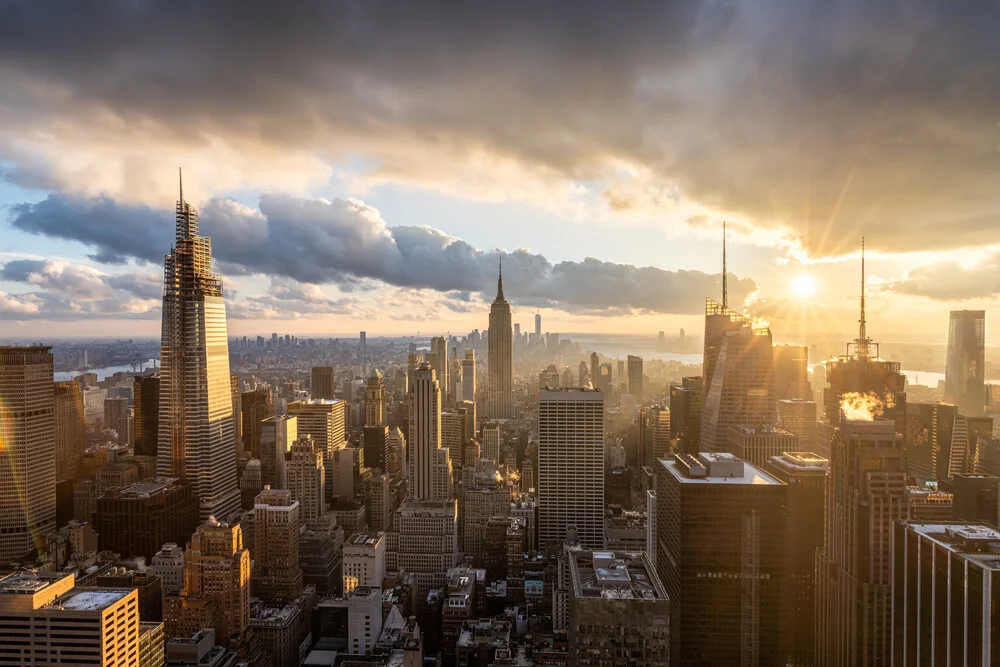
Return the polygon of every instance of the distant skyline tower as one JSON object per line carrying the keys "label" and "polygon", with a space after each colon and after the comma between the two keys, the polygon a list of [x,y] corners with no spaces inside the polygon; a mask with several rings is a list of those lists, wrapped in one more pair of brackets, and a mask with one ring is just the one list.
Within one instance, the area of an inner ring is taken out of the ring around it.
{"label": "distant skyline tower", "polygon": [[534,317],[534,324],[536,340],[541,340],[542,323],[542,319],[540,313],[536,313]]}
{"label": "distant skyline tower", "polygon": [[436,376],[442,393],[442,405],[446,406],[450,404],[449,390],[449,366],[447,340],[442,336],[430,338],[430,352],[425,361],[430,362],[436,372]]}
{"label": "distant skyline tower", "polygon": [[951,311],[949,323],[944,400],[957,406],[961,414],[967,417],[977,417],[983,415],[985,403],[985,310],[961,310]]}
{"label": "distant skyline tower", "polygon": [[198,235],[198,215],[196,209],[183,200],[182,183],[176,209],[176,234],[174,247],[165,259],[162,317],[158,457],[158,475],[165,477],[180,477],[191,481],[200,504],[200,518],[206,521],[210,515],[224,520],[240,510],[240,492],[237,479],[236,456],[225,304],[221,277],[213,273],[210,238]]}
{"label": "distant skyline tower", "polygon": [[373,368],[371,373],[366,382],[365,397],[365,427],[375,427],[385,424],[385,415],[386,393],[385,384],[382,372]]}
{"label": "distant skyline tower", "polygon": [[[502,259],[501,257],[497,294],[492,304],[489,317],[488,356],[488,391],[486,416],[491,419],[508,419],[514,417],[513,394],[512,345],[511,313],[510,306],[503,296]],[[540,316],[536,315],[536,328],[540,328]]]}
{"label": "distant skyline tower", "polygon": [[635,398],[638,403],[641,403],[643,398],[643,359],[635,355],[627,355],[627,369],[628,393]]}
{"label": "distant skyline tower", "polygon": [[363,376],[367,374],[367,355],[366,332],[362,330],[359,335],[359,354],[361,366],[361,371]]}
{"label": "distant skyline tower", "polygon": [[55,386],[53,380],[53,356],[49,346],[0,347],[0,439],[3,451],[0,457],[0,561],[5,565],[23,557],[34,547],[44,548],[44,535],[56,530]]}

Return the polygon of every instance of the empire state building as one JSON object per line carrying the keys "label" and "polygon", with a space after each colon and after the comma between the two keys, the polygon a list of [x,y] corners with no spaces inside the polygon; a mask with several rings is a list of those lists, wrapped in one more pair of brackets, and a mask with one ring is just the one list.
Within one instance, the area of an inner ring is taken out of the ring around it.
{"label": "empire state building", "polygon": [[512,333],[510,304],[504,299],[501,258],[497,295],[492,304],[489,317],[488,354],[488,383],[486,416],[491,419],[508,419],[514,417],[512,358]]}
{"label": "empire state building", "polygon": [[225,306],[221,278],[213,273],[210,238],[198,235],[198,211],[184,200],[182,185],[176,211],[176,230],[175,245],[165,259],[161,346],[161,382],[157,455],[157,471],[160,476],[183,478],[191,484],[199,500],[201,522],[213,515],[222,522],[240,509],[240,495],[236,473],[236,451],[233,445],[235,427],[231,391]]}

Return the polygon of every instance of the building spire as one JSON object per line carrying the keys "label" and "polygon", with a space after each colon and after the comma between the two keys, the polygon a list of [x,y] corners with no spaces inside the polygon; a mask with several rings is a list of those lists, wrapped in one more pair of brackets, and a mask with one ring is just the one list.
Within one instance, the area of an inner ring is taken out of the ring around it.
{"label": "building spire", "polygon": [[728,308],[728,290],[727,267],[726,240],[726,222],[724,219],[723,226],[722,266],[722,304],[724,308]]}
{"label": "building spire", "polygon": [[182,172],[182,168],[180,167],[178,168],[179,176],[179,200],[182,207],[184,203],[183,190]]}
{"label": "building spire", "polygon": [[867,335],[866,324],[865,297],[866,287],[864,245],[864,237],[862,237],[861,250],[861,288],[860,305],[859,332],[857,340],[855,342],[855,349],[856,355],[860,358],[871,358],[871,353],[872,341]]}
{"label": "building spire", "polygon": [[498,287],[496,300],[501,301],[505,300],[503,290],[502,267],[502,252],[499,256],[499,268]]}
{"label": "building spire", "polygon": [[177,203],[176,214],[176,239],[178,242],[183,239],[190,238],[198,235],[198,220],[197,211],[192,207],[186,204],[183,193],[182,169],[178,167],[179,187],[179,199]]}

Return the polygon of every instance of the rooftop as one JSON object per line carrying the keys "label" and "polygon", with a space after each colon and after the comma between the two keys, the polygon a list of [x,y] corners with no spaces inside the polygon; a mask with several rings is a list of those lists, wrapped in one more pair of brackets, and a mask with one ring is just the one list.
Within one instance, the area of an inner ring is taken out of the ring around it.
{"label": "rooftop", "polygon": [[100,611],[114,604],[129,594],[134,589],[88,589],[78,588],[58,599],[52,605],[67,610],[92,611]]}
{"label": "rooftop", "polygon": [[348,546],[366,546],[373,547],[382,539],[383,535],[382,533],[359,532],[351,536],[348,541]]}
{"label": "rooftop", "polygon": [[596,401],[604,399],[604,395],[602,390],[588,387],[553,387],[548,386],[539,388],[539,400],[563,400],[567,399],[578,400],[591,400]]}
{"label": "rooftop", "polygon": [[679,481],[684,484],[769,485],[782,485],[783,483],[749,463],[729,453],[721,452],[701,452],[697,458],[688,454],[678,454],[672,459],[660,459],[660,463]]}
{"label": "rooftop", "polygon": [[773,464],[792,471],[803,472],[813,471],[816,472],[826,472],[829,468],[829,460],[811,452],[785,452],[778,456],[773,456],[770,460]]}
{"label": "rooftop", "polygon": [[908,528],[926,537],[955,554],[978,563],[983,567],[993,570],[1000,570],[1000,530],[989,525],[957,522],[939,523],[929,523],[907,522]]}
{"label": "rooftop", "polygon": [[744,424],[733,426],[733,428],[743,435],[761,435],[770,434],[791,437],[795,437],[793,433],[778,426],[767,424],[755,427]]}
{"label": "rooftop", "polygon": [[73,577],[72,573],[58,572],[16,572],[0,578],[0,594],[33,594],[66,577]]}
{"label": "rooftop", "polygon": [[569,553],[572,579],[576,597],[589,598],[628,599],[651,601],[667,599],[667,594],[644,553],[628,553],[604,551],[576,551]]}
{"label": "rooftop", "polygon": [[125,496],[141,498],[142,497],[148,497],[163,492],[181,481],[177,478],[158,477],[134,483],[128,486],[122,488],[119,492],[120,496]]}

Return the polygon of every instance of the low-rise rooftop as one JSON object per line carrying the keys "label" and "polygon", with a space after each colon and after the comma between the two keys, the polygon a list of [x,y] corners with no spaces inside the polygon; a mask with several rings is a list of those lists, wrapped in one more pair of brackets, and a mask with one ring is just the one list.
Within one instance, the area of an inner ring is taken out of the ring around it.
{"label": "low-rise rooftop", "polygon": [[697,457],[689,454],[676,454],[673,459],[660,459],[660,463],[679,481],[686,484],[717,484],[736,485],[740,484],[759,485],[783,485],[780,481],[749,463],[729,453],[723,452],[700,452]]}

